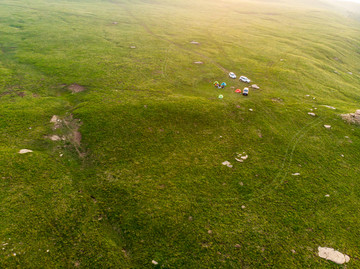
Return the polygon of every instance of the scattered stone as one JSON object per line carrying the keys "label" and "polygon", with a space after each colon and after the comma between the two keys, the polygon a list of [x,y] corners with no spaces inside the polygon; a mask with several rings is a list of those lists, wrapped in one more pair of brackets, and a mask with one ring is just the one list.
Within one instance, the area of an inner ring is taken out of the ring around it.
{"label": "scattered stone", "polygon": [[240,244],[236,244],[235,247],[236,248],[240,248],[242,246]]}
{"label": "scattered stone", "polygon": [[311,98],[314,100],[317,98],[315,97]]}
{"label": "scattered stone", "polygon": [[260,89],[260,87],[255,84],[254,84],[250,86],[254,89]]}
{"label": "scattered stone", "polygon": [[199,64],[200,65],[204,63],[200,61],[196,61],[196,62],[193,63],[195,64]]}
{"label": "scattered stone", "polygon": [[50,123],[57,123],[59,119],[58,116],[54,115],[53,115],[50,121]]}
{"label": "scattered stone", "polygon": [[136,49],[136,46],[130,46],[131,49]]}
{"label": "scattered stone", "polygon": [[284,100],[280,98],[272,98],[272,100],[271,98],[272,102],[277,103],[282,103]]}
{"label": "scattered stone", "polygon": [[326,194],[325,197],[330,197],[330,195],[328,194]]}
{"label": "scattered stone", "polygon": [[310,97],[310,95],[306,95],[306,97]]}
{"label": "scattered stone", "polygon": [[334,73],[339,74],[335,69],[334,72]]}
{"label": "scattered stone", "polygon": [[193,219],[192,215],[191,217],[190,215],[188,218],[189,221],[192,221]]}
{"label": "scattered stone", "polygon": [[158,262],[154,260],[152,260],[152,264],[157,265],[158,265]]}
{"label": "scattered stone", "polygon": [[212,230],[208,230],[208,234],[212,234]]}
{"label": "scattered stone", "polygon": [[327,105],[323,105],[323,106],[331,109],[336,110],[336,108],[332,106]]}
{"label": "scattered stone", "polygon": [[280,61],[284,61],[284,59],[280,59]]}
{"label": "scattered stone", "polygon": [[252,111],[254,110],[250,108],[249,111],[253,112]]}
{"label": "scattered stone", "polygon": [[232,165],[231,164],[229,161],[225,161],[221,164],[226,166],[228,167],[231,168],[234,166]]}
{"label": "scattered stone", "polygon": [[62,139],[57,135],[53,135],[49,137],[51,138],[50,139],[53,141],[59,141]]}
{"label": "scattered stone", "polygon": [[348,72],[348,74],[352,75],[353,73],[352,72]]}
{"label": "scattered stone", "polygon": [[316,115],[316,114],[312,112],[308,112],[308,115],[315,117]]}
{"label": "scattered stone", "polygon": [[111,24],[117,25],[119,23],[115,21],[116,22],[114,22]]}
{"label": "scattered stone", "polygon": [[200,43],[196,41],[191,41],[190,43],[195,45],[199,45]]}
{"label": "scattered stone", "polygon": [[342,154],[339,156],[344,157],[344,155]]}
{"label": "scattered stone", "polygon": [[18,152],[20,154],[24,154],[29,153],[34,151],[27,149],[22,149]]}
{"label": "scattered stone", "polygon": [[319,245],[318,249],[319,253],[318,252],[319,257],[332,261],[338,264],[341,264],[346,263],[350,261],[350,257],[340,252],[333,249],[334,248],[320,247]]}
{"label": "scattered stone", "polygon": [[299,173],[294,173],[291,175],[295,176],[299,176],[301,174]]}
{"label": "scattered stone", "polygon": [[242,182],[239,183],[241,187],[242,186],[245,184]]}
{"label": "scattered stone", "polygon": [[243,154],[236,153],[237,155],[237,159],[235,156],[235,160],[242,163],[244,162],[244,160],[248,159],[248,154],[247,156],[245,152],[241,153]]}
{"label": "scattered stone", "polygon": [[325,125],[323,126],[327,129],[331,129],[331,125]]}
{"label": "scattered stone", "polygon": [[62,154],[58,155],[61,157],[64,155]]}
{"label": "scattered stone", "polygon": [[294,255],[296,252],[293,248],[291,251]]}
{"label": "scattered stone", "polygon": [[242,205],[241,208],[244,209],[247,207],[244,205]]}

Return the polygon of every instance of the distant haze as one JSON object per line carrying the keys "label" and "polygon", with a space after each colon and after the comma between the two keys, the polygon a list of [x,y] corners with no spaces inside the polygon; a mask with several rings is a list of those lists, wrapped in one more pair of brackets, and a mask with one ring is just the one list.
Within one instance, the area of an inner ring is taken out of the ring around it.
{"label": "distant haze", "polygon": [[335,0],[337,1],[346,2],[350,2],[359,3],[360,5],[360,0]]}

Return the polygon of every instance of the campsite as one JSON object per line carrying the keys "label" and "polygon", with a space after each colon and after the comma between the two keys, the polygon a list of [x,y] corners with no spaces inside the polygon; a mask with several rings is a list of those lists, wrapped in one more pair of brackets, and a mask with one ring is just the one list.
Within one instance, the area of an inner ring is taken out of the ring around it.
{"label": "campsite", "polygon": [[102,0],[1,0],[0,9],[0,268],[335,268],[360,268],[360,165],[360,5],[353,2],[330,0],[299,1],[295,0],[250,1],[242,0]]}

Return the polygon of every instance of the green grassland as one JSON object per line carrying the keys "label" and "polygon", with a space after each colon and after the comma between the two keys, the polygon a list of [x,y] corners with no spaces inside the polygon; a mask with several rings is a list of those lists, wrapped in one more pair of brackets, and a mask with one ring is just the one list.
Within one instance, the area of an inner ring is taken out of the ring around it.
{"label": "green grassland", "polygon": [[[191,0],[78,0],[66,1],[44,0],[1,0],[0,5],[0,241],[0,268],[346,268],[317,257],[317,246],[332,247],[350,256],[347,268],[360,268],[360,181],[360,127],[343,121],[339,115],[360,109],[360,37],[359,6],[354,4],[348,10],[335,8],[331,2],[301,1]],[[55,130],[50,120],[54,114],[77,125],[82,136],[80,147],[69,140],[51,141],[49,135],[68,135],[73,128],[65,125]],[[247,97],[234,93],[234,88],[244,88],[246,84],[228,78],[228,71],[247,76],[262,89],[251,91]],[[72,94],[67,88],[72,82],[84,86],[86,91]],[[216,80],[229,84],[225,89],[216,89],[211,84]],[[250,157],[242,163],[236,161],[237,154],[245,152]],[[18,154],[19,149],[32,149],[32,153]],[[232,163],[232,168],[221,165],[226,159]],[[330,130],[324,128],[324,123],[333,126]],[[316,117],[307,114],[312,109]]]}

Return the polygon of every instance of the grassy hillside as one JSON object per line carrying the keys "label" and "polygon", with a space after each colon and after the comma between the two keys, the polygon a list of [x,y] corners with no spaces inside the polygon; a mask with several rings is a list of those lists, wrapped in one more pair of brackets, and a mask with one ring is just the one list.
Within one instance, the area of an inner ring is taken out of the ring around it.
{"label": "grassy hillside", "polygon": [[[343,268],[317,256],[317,246],[332,247],[352,257],[346,268],[358,268],[360,256],[359,210],[360,202],[359,164],[360,128],[343,121],[339,115],[360,109],[360,24],[352,14],[359,14],[359,5],[353,5],[351,14],[338,11],[331,2],[298,1],[190,0],[124,0],[102,1],[90,0],[56,1],[52,0],[16,1],[0,1],[0,213],[0,268],[301,268]],[[260,87],[245,97],[234,92],[236,88],[244,88],[247,84],[228,78],[228,71],[247,76]],[[216,80],[229,84],[225,89],[215,89],[212,84]],[[235,160],[240,154],[249,156],[241,163]],[[31,149],[33,153],[19,154],[19,149]],[[222,165],[223,161],[230,161],[232,168]],[[58,121],[49,122],[55,114]],[[61,140],[51,141],[55,134]]]}

